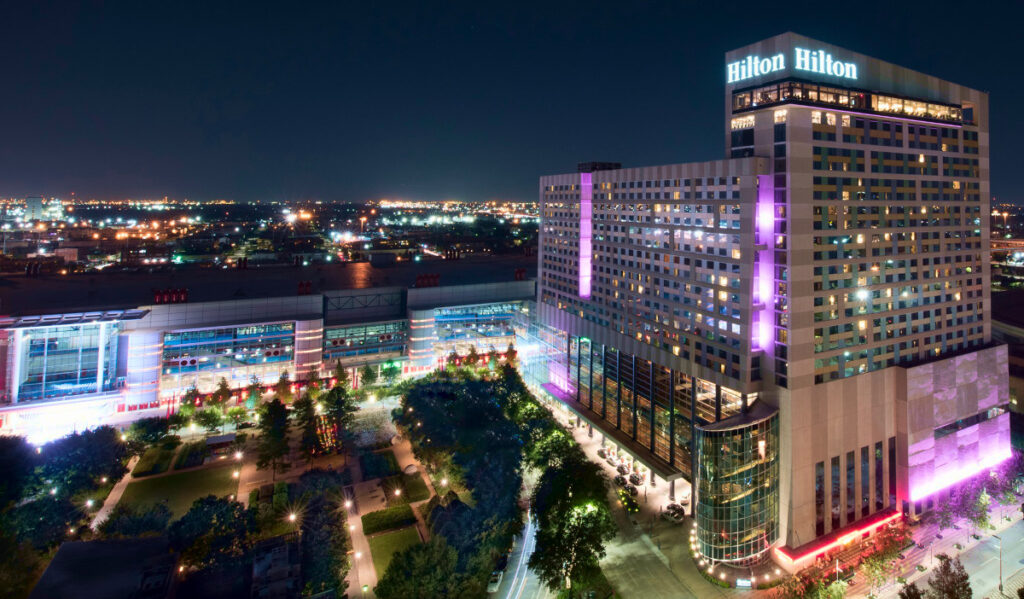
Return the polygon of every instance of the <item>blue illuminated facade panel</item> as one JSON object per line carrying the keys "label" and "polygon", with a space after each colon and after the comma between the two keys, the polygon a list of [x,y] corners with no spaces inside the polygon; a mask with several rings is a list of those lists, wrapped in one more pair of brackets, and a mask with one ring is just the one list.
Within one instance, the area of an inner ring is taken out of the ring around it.
{"label": "blue illuminated facade panel", "polygon": [[31,328],[18,331],[16,345],[19,349],[17,381],[17,401],[23,402],[94,393],[112,389],[116,386],[116,365],[118,324],[113,321],[78,325]]}
{"label": "blue illuminated facade panel", "polygon": [[324,330],[323,352],[323,360],[327,362],[345,358],[395,353],[405,354],[408,338],[408,322],[404,320],[375,323],[341,326],[328,328]]}
{"label": "blue illuminated facade panel", "polygon": [[162,372],[166,375],[173,375],[239,368],[292,361],[294,357],[295,331],[295,322],[249,325],[245,326],[169,332],[164,335],[162,359]]}

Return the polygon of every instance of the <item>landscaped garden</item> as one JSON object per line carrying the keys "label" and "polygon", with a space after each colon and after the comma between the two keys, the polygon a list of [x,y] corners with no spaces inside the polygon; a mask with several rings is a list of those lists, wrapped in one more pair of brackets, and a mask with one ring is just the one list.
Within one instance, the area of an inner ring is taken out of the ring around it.
{"label": "landscaped garden", "polygon": [[374,567],[379,577],[385,572],[394,554],[406,549],[421,542],[418,531],[414,525],[407,528],[379,534],[368,539]]}
{"label": "landscaped garden", "polygon": [[209,495],[220,497],[237,494],[238,480],[233,475],[235,468],[230,464],[134,481],[126,486],[121,502],[134,507],[147,506],[166,501],[174,519],[185,514],[196,499]]}

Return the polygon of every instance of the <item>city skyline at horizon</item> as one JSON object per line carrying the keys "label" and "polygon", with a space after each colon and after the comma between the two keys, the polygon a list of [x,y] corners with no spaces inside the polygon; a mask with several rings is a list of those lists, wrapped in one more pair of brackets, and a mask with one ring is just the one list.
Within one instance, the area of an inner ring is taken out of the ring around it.
{"label": "city skyline at horizon", "polygon": [[[926,28],[945,17],[889,6],[890,20],[874,24],[880,35],[860,36],[858,22],[869,15],[847,16],[841,29],[829,24],[841,9],[774,11],[750,26],[686,28],[687,36],[677,36],[678,24],[739,22],[750,13],[744,6],[720,10],[651,4],[637,10],[609,7],[578,11],[568,5],[535,10],[482,8],[459,4],[380,13],[371,7],[317,8],[298,16],[255,8],[243,14],[208,9],[198,15],[177,9],[96,7],[53,14],[37,7],[9,9],[6,21],[20,24],[10,39],[15,47],[43,37],[55,40],[3,66],[16,93],[0,122],[9,140],[0,153],[1,196],[77,196],[102,200],[165,196],[198,200],[363,202],[383,197],[430,201],[529,201],[535,193],[535,173],[558,173],[584,160],[617,160],[629,165],[668,164],[696,159],[721,150],[718,119],[693,119],[691,115],[717,112],[713,99],[726,83],[725,50],[784,31],[796,31],[935,76],[989,88],[994,116],[1006,125],[993,138],[993,194],[1000,202],[1021,203],[1013,186],[1008,147],[1021,123],[1004,117],[1021,82],[1001,75],[999,62],[984,57],[1007,55],[1012,36],[998,34],[1010,21],[990,15],[989,35],[962,48],[897,35],[907,21]],[[585,84],[575,65],[592,63],[618,75]],[[627,40],[592,33],[617,30],[645,32]],[[547,131],[568,143],[542,143]],[[601,121],[612,135],[599,134],[592,124]]]}

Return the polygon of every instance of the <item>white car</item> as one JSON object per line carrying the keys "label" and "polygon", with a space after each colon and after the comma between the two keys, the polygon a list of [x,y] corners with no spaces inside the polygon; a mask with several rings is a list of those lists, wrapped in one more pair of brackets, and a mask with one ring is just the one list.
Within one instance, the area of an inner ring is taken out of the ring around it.
{"label": "white car", "polygon": [[503,578],[503,571],[497,570],[492,572],[487,587],[487,593],[497,593],[499,589],[501,582]]}

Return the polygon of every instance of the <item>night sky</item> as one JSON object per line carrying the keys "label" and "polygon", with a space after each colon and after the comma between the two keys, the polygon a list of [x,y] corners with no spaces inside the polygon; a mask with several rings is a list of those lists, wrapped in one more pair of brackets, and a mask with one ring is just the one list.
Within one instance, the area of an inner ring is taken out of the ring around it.
{"label": "night sky", "polygon": [[1020,107],[1024,92],[1019,25],[1022,10],[1006,3],[885,2],[741,3],[731,2],[598,3],[448,2],[215,3],[155,2],[51,4],[26,0],[0,5],[0,90],[0,197],[76,195],[104,199],[172,196],[196,199],[361,201],[374,198],[535,200],[539,175],[572,171],[579,160],[611,160],[637,166],[723,158],[724,51],[789,30],[990,92],[992,192],[1000,200],[1024,200],[1018,162],[1024,130]]}

